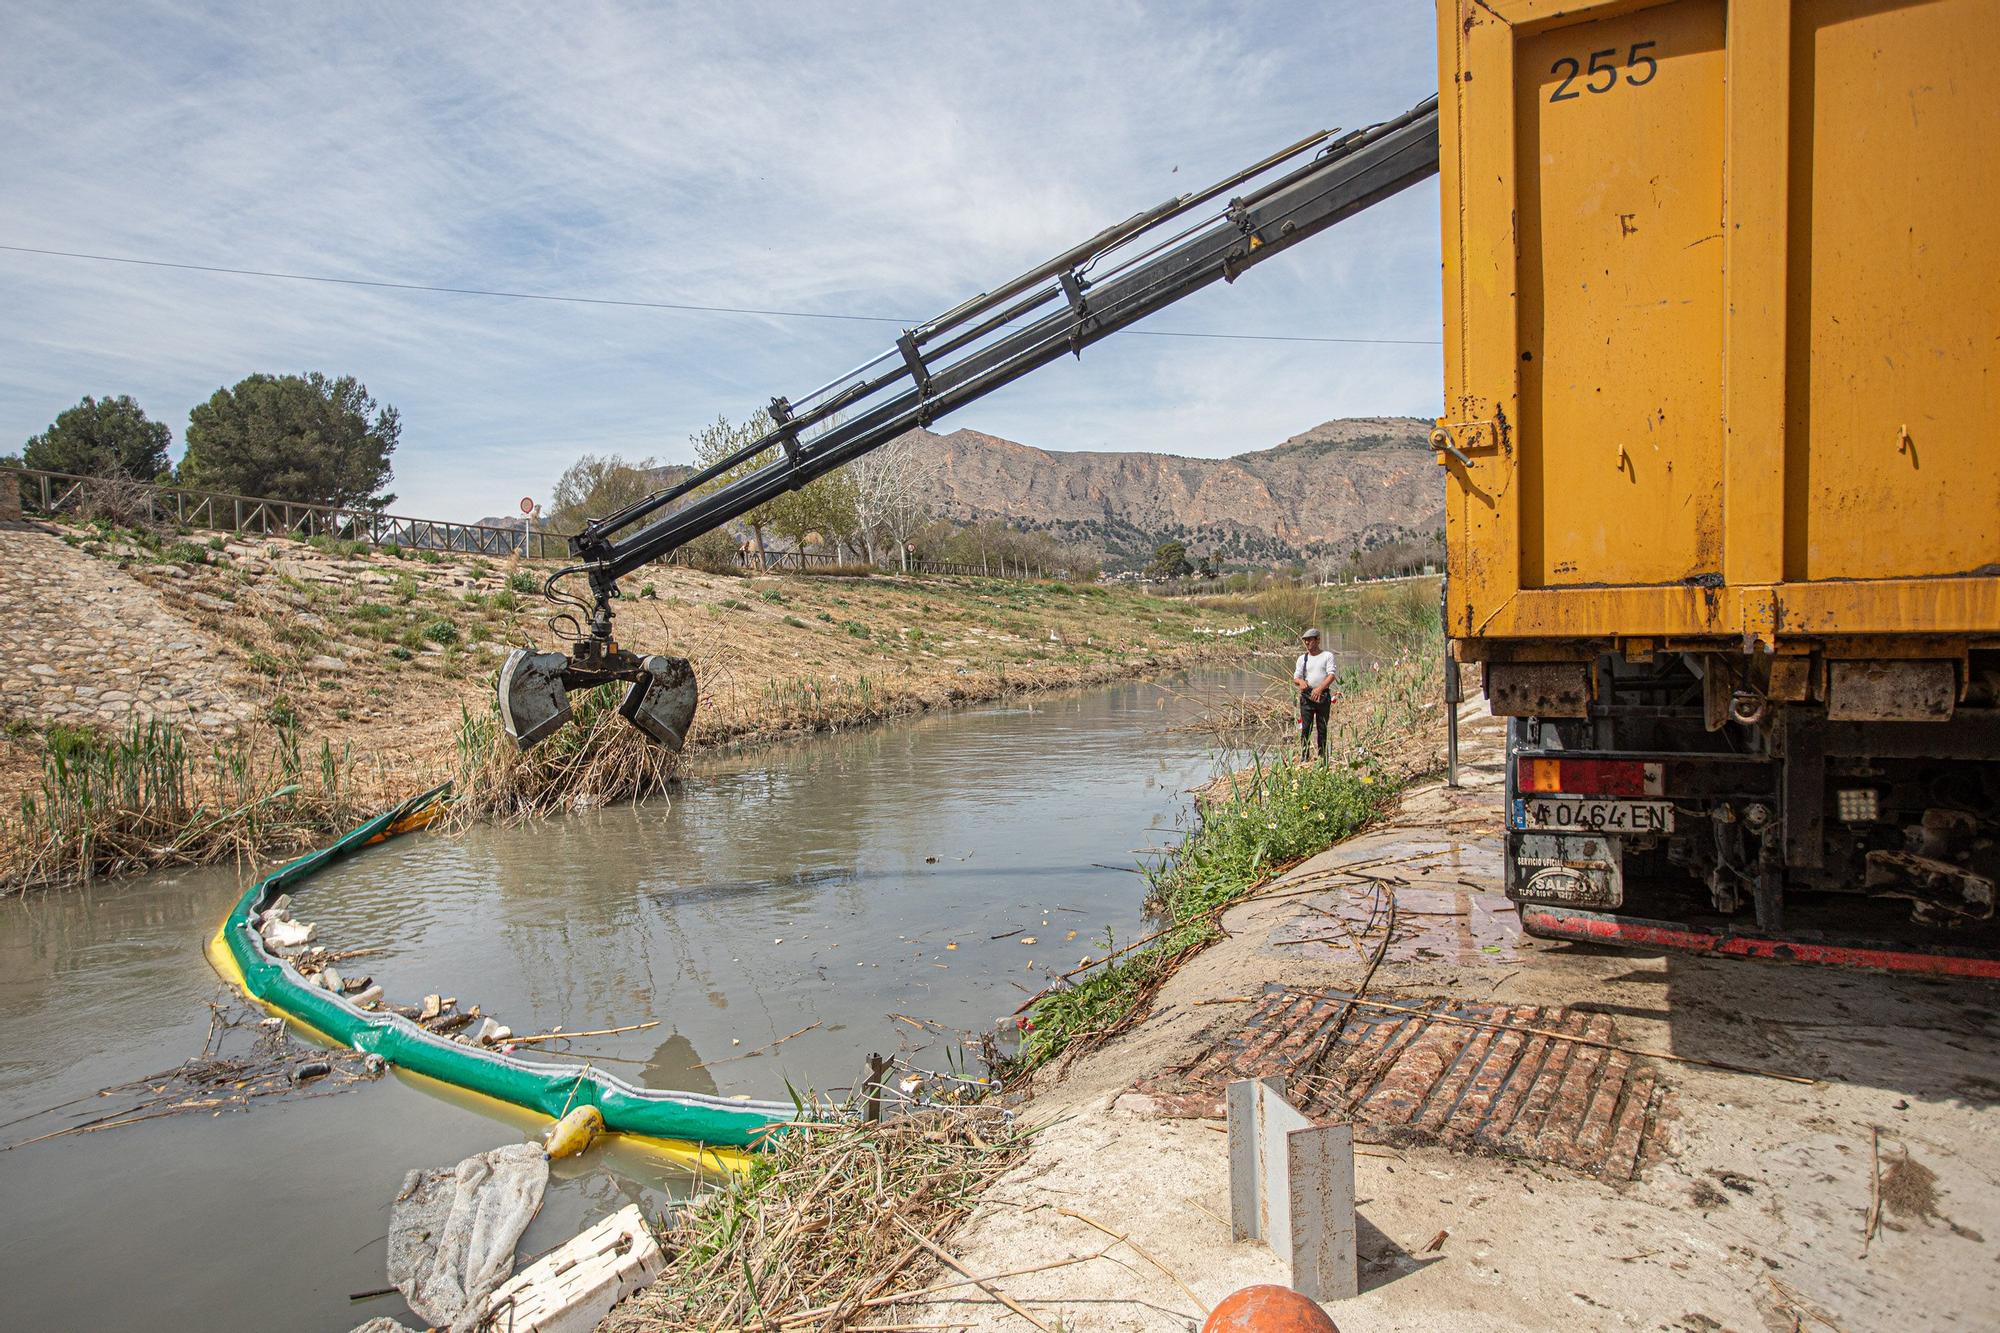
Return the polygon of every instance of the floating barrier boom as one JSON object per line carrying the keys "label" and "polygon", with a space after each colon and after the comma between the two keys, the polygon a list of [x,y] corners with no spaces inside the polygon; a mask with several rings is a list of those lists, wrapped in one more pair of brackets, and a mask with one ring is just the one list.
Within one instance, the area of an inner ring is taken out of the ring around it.
{"label": "floating barrier boom", "polygon": [[289,961],[269,951],[255,924],[260,913],[322,869],[386,838],[427,825],[442,807],[448,784],[414,797],[354,829],[329,846],[292,861],[259,880],[240,899],[218,933],[219,952],[249,995],[336,1043],[379,1056],[394,1066],[557,1119],[580,1106],[596,1106],[610,1132],[724,1147],[753,1147],[800,1114],[794,1102],[740,1100],[690,1092],[640,1088],[588,1066],[532,1062],[458,1042],[429,1031],[395,1012],[364,1010],[348,999],[312,985]]}

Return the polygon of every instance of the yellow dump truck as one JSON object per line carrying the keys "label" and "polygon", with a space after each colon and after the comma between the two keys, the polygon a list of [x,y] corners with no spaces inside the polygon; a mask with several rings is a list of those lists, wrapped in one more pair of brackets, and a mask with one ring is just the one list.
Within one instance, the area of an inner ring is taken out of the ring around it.
{"label": "yellow dump truck", "polygon": [[1509,719],[1507,885],[1535,935],[1992,976],[2000,850],[2000,5],[1988,0],[1670,0],[1666,3],[1442,0],[1439,11],[1446,408],[1431,439],[1448,477],[1447,629],[1460,662],[1480,664],[1492,711]]}

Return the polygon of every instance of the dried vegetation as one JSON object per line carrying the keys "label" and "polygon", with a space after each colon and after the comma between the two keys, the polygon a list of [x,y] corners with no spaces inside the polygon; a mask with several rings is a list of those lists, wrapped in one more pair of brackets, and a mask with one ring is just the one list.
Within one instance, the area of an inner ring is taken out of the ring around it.
{"label": "dried vegetation", "polygon": [[818,1125],[782,1135],[746,1172],[699,1197],[677,1216],[665,1237],[671,1260],[662,1278],[605,1324],[610,1331],[836,1329],[872,1323],[870,1315],[921,1297],[975,1285],[955,1273],[931,1283],[941,1239],[973,1208],[986,1185],[1015,1161],[1029,1137],[996,1105],[923,1108],[885,1122]]}

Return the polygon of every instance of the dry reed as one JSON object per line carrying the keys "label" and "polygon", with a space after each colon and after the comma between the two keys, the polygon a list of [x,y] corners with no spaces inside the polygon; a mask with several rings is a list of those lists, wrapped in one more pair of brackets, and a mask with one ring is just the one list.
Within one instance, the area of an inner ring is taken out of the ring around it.
{"label": "dry reed", "polygon": [[815,1126],[781,1135],[746,1173],[699,1197],[678,1214],[666,1237],[670,1265],[649,1290],[613,1315],[608,1330],[836,1329],[913,1291],[915,1273],[933,1266],[917,1235],[935,1242],[972,1210],[985,1186],[1015,1161],[1029,1137],[996,1105],[927,1107],[877,1125],[855,1122]]}
{"label": "dry reed", "polygon": [[492,704],[479,714],[463,706],[457,737],[457,792],[453,817],[462,824],[474,819],[523,819],[637,799],[663,791],[677,770],[678,754],[652,743],[620,717],[617,709],[627,687],[616,683],[577,692],[569,698],[575,720],[524,753],[506,736]]}
{"label": "dry reed", "polygon": [[0,891],[19,891],[150,869],[241,859],[272,847],[298,846],[346,826],[387,801],[382,775],[357,769],[352,752],[323,741],[315,751],[307,751],[294,731],[280,728],[259,743],[232,741],[197,750],[178,727],[152,720],[107,738],[87,729],[53,728],[45,736],[39,785],[23,796],[12,818],[0,818]]}

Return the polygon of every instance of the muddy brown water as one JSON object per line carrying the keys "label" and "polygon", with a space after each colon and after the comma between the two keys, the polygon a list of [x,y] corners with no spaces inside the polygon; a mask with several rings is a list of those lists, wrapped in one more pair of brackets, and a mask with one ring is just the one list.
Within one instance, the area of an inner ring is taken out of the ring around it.
{"label": "muddy brown water", "polygon": [[[1143,932],[1143,881],[1131,868],[1173,842],[1189,791],[1216,771],[1212,741],[1176,727],[1223,697],[1260,686],[1253,672],[1201,672],[1160,684],[1131,684],[976,708],[701,763],[672,799],[455,838],[419,835],[372,849],[311,883],[298,907],[332,945],[383,950],[355,963],[399,1001],[451,994],[523,1032],[661,1021],[653,1030],[577,1041],[569,1054],[650,1086],[782,1097],[787,1085],[835,1092],[855,1082],[867,1052],[886,1052],[928,1070],[979,1064],[962,1039],[912,1025],[983,1031],[1058,972]],[[0,1151],[0,1282],[11,1328],[344,1329],[378,1313],[410,1317],[396,1296],[350,1303],[349,1294],[381,1287],[390,1200],[405,1173],[529,1136],[531,1121],[395,1075],[338,1095],[259,1102],[248,1112],[189,1114]],[[11,1143],[96,1112],[90,1104],[36,1112],[174,1066],[202,1049],[213,1003],[227,998],[201,947],[246,884],[233,870],[171,874],[0,903],[0,1122],[0,1142]],[[696,1184],[683,1171],[636,1152],[598,1150],[557,1170],[521,1253],[540,1252],[628,1201],[658,1212]]]}

